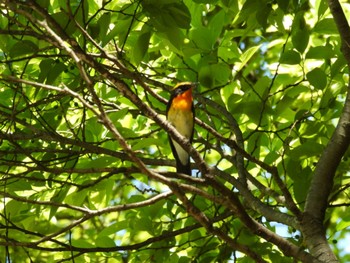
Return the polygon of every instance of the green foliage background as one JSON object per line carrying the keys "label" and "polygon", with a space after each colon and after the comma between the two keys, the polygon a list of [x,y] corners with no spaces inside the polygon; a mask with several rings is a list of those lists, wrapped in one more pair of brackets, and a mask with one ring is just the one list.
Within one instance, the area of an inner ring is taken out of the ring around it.
{"label": "green foliage background", "polygon": [[[227,0],[207,1],[203,0],[83,1],[41,1],[13,1],[1,4],[0,29],[1,91],[0,104],[0,248],[1,262],[260,262],[286,262],[305,261],[293,254],[288,255],[276,244],[252,232],[231,209],[200,194],[191,188],[182,188],[187,198],[211,220],[212,225],[236,242],[236,247],[207,230],[194,218],[180,199],[170,191],[169,185],[143,172],[110,128],[96,113],[103,109],[133,153],[150,170],[161,173],[167,178],[200,189],[218,199],[224,198],[224,194],[211,185],[199,183],[201,174],[198,161],[194,165],[193,174],[197,181],[168,172],[175,171],[166,130],[142,107],[121,91],[124,86],[163,118],[170,87],[181,80],[201,83],[195,94],[197,124],[193,145],[211,168],[215,177],[223,186],[237,193],[247,213],[265,228],[280,235],[290,243],[304,249],[303,234],[295,226],[296,214],[286,202],[287,191],[297,208],[303,211],[310,183],[320,156],[332,135],[344,105],[349,77],[347,63],[340,50],[340,37],[326,1],[284,0]],[[349,235],[349,156],[347,152],[338,168],[324,221],[330,246],[341,262],[348,262],[350,258],[336,242]],[[267,207],[277,213],[270,217],[258,207]],[[344,11],[350,10],[349,3],[342,3]],[[244,153],[231,145],[235,141]],[[241,188],[235,183],[245,180]],[[270,171],[276,171],[279,181]],[[255,206],[248,197],[255,198]]]}

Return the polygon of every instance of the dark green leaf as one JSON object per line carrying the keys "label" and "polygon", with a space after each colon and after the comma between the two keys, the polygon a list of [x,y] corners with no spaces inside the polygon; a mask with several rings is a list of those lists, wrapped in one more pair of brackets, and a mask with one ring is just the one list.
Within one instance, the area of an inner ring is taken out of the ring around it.
{"label": "dark green leaf", "polygon": [[309,34],[308,30],[299,30],[292,34],[292,39],[293,45],[298,52],[303,53],[307,47],[309,42]]}
{"label": "dark green leaf", "polygon": [[337,74],[343,70],[346,66],[346,64],[347,64],[345,59],[344,56],[340,56],[333,64],[332,62],[331,71],[331,76],[332,78]]}
{"label": "dark green leaf", "polygon": [[266,1],[261,1],[259,8],[257,8],[256,17],[256,19],[258,22],[263,28],[264,29],[266,29],[268,20],[268,18],[272,9],[271,8],[271,4],[264,2]]}
{"label": "dark green leaf", "polygon": [[315,87],[317,89],[323,89],[326,87],[327,83],[327,77],[323,70],[319,68],[316,68],[306,74],[307,79],[311,85]]}
{"label": "dark green leaf", "polygon": [[291,1],[287,0],[277,0],[278,6],[282,9],[284,13],[288,13],[289,2]]}
{"label": "dark green leaf", "polygon": [[38,46],[33,42],[28,40],[23,40],[14,44],[10,50],[10,56],[14,58],[22,56],[27,55],[35,54],[38,50]]}
{"label": "dark green leaf", "polygon": [[321,18],[325,13],[328,8],[328,5],[326,1],[317,1],[318,4],[319,2],[318,10],[317,8],[318,18]]}
{"label": "dark green leaf", "polygon": [[169,12],[174,20],[177,26],[184,29],[190,29],[191,15],[186,5],[182,2],[178,2],[169,6]]}
{"label": "dark green leaf", "polygon": [[304,205],[309,188],[310,184],[312,171],[308,168],[304,169],[303,169],[299,175],[294,179],[293,188],[294,195],[297,202],[299,204],[302,206]]}
{"label": "dark green leaf", "polygon": [[310,140],[310,141],[307,142],[302,144],[291,150],[290,155],[293,159],[303,159],[314,156],[320,155],[324,146],[316,142]]}
{"label": "dark green leaf", "polygon": [[283,64],[292,64],[290,65],[299,64],[301,60],[300,52],[299,54],[297,51],[291,50],[286,50],[282,55],[280,59],[280,63]]}
{"label": "dark green leaf", "polygon": [[150,31],[148,26],[147,26],[143,28],[144,28],[139,35],[134,49],[133,50],[133,56],[134,64],[138,65],[141,62],[145,55],[148,49],[150,37],[151,37],[151,31]]}
{"label": "dark green leaf", "polygon": [[55,81],[60,75],[60,74],[66,70],[66,65],[60,62],[56,63],[54,63],[54,65],[50,71],[49,71],[47,75],[46,84],[53,84]]}
{"label": "dark green leaf", "polygon": [[200,69],[198,73],[198,77],[199,81],[201,84],[202,85],[209,88],[213,87],[214,83],[214,78],[211,71],[211,67],[209,66],[205,66],[201,68]]}
{"label": "dark green leaf", "polygon": [[329,59],[334,57],[335,55],[335,54],[331,46],[327,45],[325,46],[320,46],[309,48],[311,49],[307,52],[306,57],[308,59]]}
{"label": "dark green leaf", "polygon": [[160,31],[165,31],[172,27],[187,29],[190,28],[191,16],[189,11],[186,5],[182,2],[173,1],[169,3],[162,3],[158,1],[157,2],[153,1],[147,1],[143,2],[144,9],[150,14],[150,18],[153,25]]}
{"label": "dark green leaf", "polygon": [[99,39],[102,40],[102,46],[106,46],[104,45],[108,43],[106,40],[108,30],[109,32],[109,28],[111,21],[111,17],[110,13],[104,13],[100,18],[97,23],[99,31]]}

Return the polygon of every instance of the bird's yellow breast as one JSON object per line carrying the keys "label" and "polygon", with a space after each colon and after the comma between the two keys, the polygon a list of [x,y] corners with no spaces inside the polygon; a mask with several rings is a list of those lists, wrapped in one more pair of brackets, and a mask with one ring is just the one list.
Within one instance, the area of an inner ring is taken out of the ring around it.
{"label": "bird's yellow breast", "polygon": [[[193,131],[193,124],[194,126],[193,117],[193,113],[190,106],[189,110],[185,110],[178,108],[172,107],[169,109],[168,116],[168,121],[176,128],[179,133],[188,139],[190,139]],[[187,164],[189,160],[188,161],[189,156],[188,152],[181,147],[175,140],[171,139],[176,150],[179,159],[182,164],[185,165]]]}
{"label": "bird's yellow breast", "polygon": [[188,109],[187,105],[183,105],[186,106],[186,109],[182,108],[171,107],[169,110],[168,115],[168,121],[177,129],[180,134],[189,139],[192,133],[193,127],[193,113],[191,110],[191,104]]}

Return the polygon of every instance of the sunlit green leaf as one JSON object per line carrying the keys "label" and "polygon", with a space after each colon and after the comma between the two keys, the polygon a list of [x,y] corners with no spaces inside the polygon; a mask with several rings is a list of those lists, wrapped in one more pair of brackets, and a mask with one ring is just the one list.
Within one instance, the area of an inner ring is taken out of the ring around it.
{"label": "sunlit green leaf", "polygon": [[321,20],[316,24],[314,28],[313,27],[314,32],[321,34],[331,34],[329,35],[337,34],[338,31],[333,19],[329,18],[324,18],[326,19]]}
{"label": "sunlit green leaf", "polygon": [[[349,234],[350,152],[324,150],[335,145],[339,136],[346,142],[349,131],[337,122],[347,120],[348,75],[345,38],[338,32],[335,21],[340,13],[329,11],[327,1],[287,0],[226,0],[54,1],[11,1],[3,6],[0,22],[0,196],[0,231],[1,241],[0,252],[6,262],[26,261],[31,262],[241,262],[302,262],[321,254],[330,261],[350,262],[345,250]],[[200,82],[192,94],[196,119],[190,158],[192,177],[176,172],[176,162],[169,143],[166,108],[170,100],[179,119],[186,117],[191,109],[189,93],[179,94],[171,90],[178,82]],[[311,226],[303,213],[314,201],[327,213]],[[307,241],[322,229],[323,248],[328,245],[334,253],[323,253]],[[327,168],[332,168],[322,180],[328,186],[333,185],[331,193],[314,184]],[[347,18],[349,5],[342,0],[341,5]],[[320,166],[331,161],[336,167]],[[185,97],[188,103],[178,102]]]}
{"label": "sunlit green leaf", "polygon": [[258,46],[254,46],[248,49],[241,55],[240,60],[241,58],[241,64],[240,62],[237,71],[241,70],[248,62],[259,50],[261,46],[259,44]]}
{"label": "sunlit green leaf", "polygon": [[101,236],[97,237],[97,238],[95,242],[96,247],[101,247],[108,248],[108,247],[110,248],[115,247],[115,242],[110,237],[106,236]]}

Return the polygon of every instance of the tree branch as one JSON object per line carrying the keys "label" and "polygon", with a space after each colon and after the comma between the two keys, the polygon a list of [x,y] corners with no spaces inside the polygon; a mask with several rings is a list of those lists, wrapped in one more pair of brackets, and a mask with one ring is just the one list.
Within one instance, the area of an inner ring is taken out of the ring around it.
{"label": "tree branch", "polygon": [[[328,201],[333,185],[333,180],[338,166],[350,143],[350,83],[348,83],[348,90],[343,110],[335,130],[328,144],[322,154],[317,164],[310,187],[306,200],[304,216],[302,223],[302,227],[305,241],[312,254],[322,261],[333,259],[326,262],[338,262],[329,246],[325,236],[325,230],[323,224],[326,209],[328,205]],[[347,61],[349,67],[350,65],[350,28],[340,4],[338,0],[328,0],[328,4],[339,32],[342,42],[342,52]]]}

